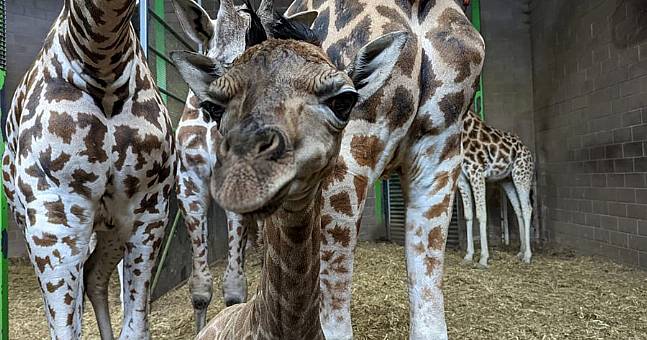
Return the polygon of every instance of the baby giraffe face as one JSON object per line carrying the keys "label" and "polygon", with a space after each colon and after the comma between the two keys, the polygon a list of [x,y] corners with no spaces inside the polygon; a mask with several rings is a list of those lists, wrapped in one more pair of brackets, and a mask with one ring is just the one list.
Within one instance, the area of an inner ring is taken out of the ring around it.
{"label": "baby giraffe face", "polygon": [[[350,118],[353,107],[361,104],[379,89],[389,77],[406,41],[406,33],[399,32],[387,34],[371,42],[361,49],[348,70],[337,70],[320,48],[314,44],[290,39],[286,40],[267,39],[262,27],[253,32],[253,26],[247,34],[247,44],[256,37],[263,37],[261,42],[255,43],[231,64],[222,64],[208,57],[187,52],[173,52],[172,57],[183,77],[200,100],[203,108],[219,121],[220,137],[217,141],[216,153],[218,159],[210,189],[213,196],[224,209],[243,214],[252,214],[260,217],[268,215],[287,202],[295,209],[311,201],[321,181],[333,167],[338,153],[343,130]],[[279,33],[284,37],[294,26]],[[281,24],[268,26],[280,29]],[[309,32],[305,36],[315,36]]]}
{"label": "baby giraffe face", "polygon": [[241,213],[258,212],[262,209],[269,213],[283,201],[305,199],[313,192],[322,176],[334,163],[339,147],[342,131],[357,100],[358,93],[348,75],[334,67],[316,46],[291,40],[270,40],[247,50],[231,67],[226,73],[210,85],[208,92],[212,102],[223,114],[220,126],[222,137],[218,142],[217,155],[219,160],[211,186],[212,195],[224,208]]}

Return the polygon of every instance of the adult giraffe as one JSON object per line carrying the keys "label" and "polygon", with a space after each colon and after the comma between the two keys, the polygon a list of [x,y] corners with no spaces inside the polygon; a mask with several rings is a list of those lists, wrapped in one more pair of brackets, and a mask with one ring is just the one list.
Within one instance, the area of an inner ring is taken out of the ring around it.
{"label": "adult giraffe", "polygon": [[[322,219],[321,274],[322,304],[321,319],[327,339],[352,339],[350,310],[353,253],[357,240],[357,234],[368,188],[371,183],[392,171],[400,172],[406,203],[406,249],[410,306],[410,339],[443,339],[447,337],[441,288],[445,241],[461,162],[460,146],[462,117],[469,107],[482,66],[484,55],[484,41],[465,16],[461,5],[468,5],[469,1],[443,0],[405,0],[401,1],[371,0],[324,1],[320,0],[295,0],[285,14],[316,10],[319,14],[312,27],[323,41],[322,45],[337,66],[353,68],[351,56],[366,42],[382,34],[399,30],[410,32],[410,38],[393,74],[383,87],[374,89],[377,93],[355,109],[345,131],[336,168],[323,187],[324,202]],[[261,5],[261,16],[266,22],[274,11],[272,1],[264,0]]]}
{"label": "adult giraffe", "polygon": [[480,267],[487,268],[489,255],[487,243],[487,236],[486,181],[501,181],[501,185],[509,200],[517,217],[520,241],[520,251],[517,256],[525,263],[530,263],[532,254],[530,240],[530,232],[532,209],[530,194],[533,185],[534,163],[531,151],[523,143],[519,137],[486,125],[474,112],[469,111],[463,121],[462,142],[462,148],[464,156],[461,174],[459,178],[458,186],[463,202],[467,233],[467,255],[463,258],[465,262],[471,263],[473,258],[474,250],[472,228],[473,214],[472,196],[476,210],[476,215],[480,228],[481,250],[479,262]]}
{"label": "adult giraffe", "polygon": [[[187,97],[185,109],[176,132],[176,141],[178,148],[178,161],[177,178],[179,207],[183,214],[186,227],[191,239],[193,259],[192,273],[189,283],[197,331],[201,330],[206,323],[207,309],[212,297],[213,280],[208,266],[207,231],[207,214],[212,200],[208,189],[214,175],[212,170],[216,163],[215,140],[217,133],[219,117],[215,107],[207,104],[202,105],[196,96],[191,91]],[[245,37],[249,24],[249,16],[246,12],[247,5],[237,7],[232,0],[221,0],[217,17],[214,21],[201,6],[192,0],[174,0],[173,4],[184,32],[194,41],[204,47],[207,56],[223,64],[228,64],[245,51]],[[248,229],[256,229],[256,220],[227,211],[228,232],[231,236],[228,240],[228,265],[223,277],[223,289],[225,305],[230,306],[247,300],[247,283],[244,273],[244,251],[247,241],[247,234],[256,234]],[[300,22],[310,26],[316,15],[314,12],[304,12],[287,18],[289,22]]]}
{"label": "adult giraffe", "polygon": [[[113,339],[107,300],[108,281],[118,262],[124,258],[124,276],[125,308],[120,339],[146,339],[150,337],[148,323],[150,281],[167,220],[169,198],[174,180],[175,149],[170,120],[154,82],[130,21],[135,5],[135,0],[66,0],[39,54],[16,91],[7,120],[8,147],[3,157],[3,172],[6,194],[17,223],[24,229],[28,249],[44,299],[45,311],[52,339],[80,339],[84,289],[93,305],[102,339]],[[90,254],[90,241],[93,230],[97,236],[96,249]]]}
{"label": "adult giraffe", "polygon": [[[342,133],[354,105],[368,100],[389,76],[406,40],[406,32],[396,32],[380,37],[359,50],[353,68],[338,71],[318,46],[293,40],[270,40],[248,50],[229,67],[202,55],[175,52],[172,56],[183,76],[201,102],[216,106],[223,116],[220,130],[224,137],[218,139],[216,150],[218,159],[210,191],[223,207],[264,221],[265,259],[259,291],[248,303],[233,306],[224,310],[198,335],[198,339],[324,339],[319,318],[320,301],[319,258],[322,194],[322,181],[334,168]],[[269,36],[296,37],[312,37],[306,26],[285,25],[286,21],[281,19],[278,25],[268,25]],[[247,39],[248,44],[265,35],[260,19],[252,12],[252,24]]]}

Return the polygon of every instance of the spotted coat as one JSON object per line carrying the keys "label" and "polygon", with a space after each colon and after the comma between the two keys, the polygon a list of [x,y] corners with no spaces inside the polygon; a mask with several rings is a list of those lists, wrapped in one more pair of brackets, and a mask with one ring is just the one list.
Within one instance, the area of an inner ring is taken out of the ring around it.
{"label": "spotted coat", "polygon": [[[121,339],[145,339],[150,337],[148,323],[150,282],[167,219],[169,198],[174,180],[175,150],[170,121],[129,20],[134,10],[134,1],[67,0],[33,65],[26,73],[13,98],[6,125],[8,146],[3,156],[3,180],[11,211],[26,237],[27,247],[44,299],[46,316],[52,339],[80,339],[84,292],[94,307],[102,337],[113,338],[107,302],[108,281],[117,263],[123,258],[125,265],[124,277],[125,307]],[[91,253],[90,245],[92,232],[96,233],[96,248]]]}
{"label": "spotted coat", "polygon": [[464,261],[471,262],[474,253],[472,229],[473,212],[472,203],[472,196],[475,202],[476,214],[480,227],[481,249],[480,266],[487,267],[489,255],[487,244],[486,220],[487,216],[485,189],[485,182],[500,181],[503,189],[511,203],[518,220],[521,247],[518,257],[528,264],[531,260],[530,237],[530,221],[532,213],[532,206],[530,202],[530,194],[534,176],[534,164],[531,151],[524,145],[520,138],[510,133],[501,131],[487,125],[474,113],[469,111],[463,121],[462,140],[462,148],[464,156],[458,187],[463,201],[467,230],[467,241],[468,249]]}

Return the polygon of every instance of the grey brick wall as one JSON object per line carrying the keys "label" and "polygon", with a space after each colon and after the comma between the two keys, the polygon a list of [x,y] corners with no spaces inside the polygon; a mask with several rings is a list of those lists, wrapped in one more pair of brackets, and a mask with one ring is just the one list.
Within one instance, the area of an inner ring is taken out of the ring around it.
{"label": "grey brick wall", "polygon": [[540,184],[549,238],[559,244],[574,248],[583,253],[605,256],[619,262],[647,268],[647,185],[645,176],[647,171],[647,38],[647,3],[643,0],[586,0],[580,1],[534,0],[531,7],[534,90],[534,116],[537,152],[540,163]]}

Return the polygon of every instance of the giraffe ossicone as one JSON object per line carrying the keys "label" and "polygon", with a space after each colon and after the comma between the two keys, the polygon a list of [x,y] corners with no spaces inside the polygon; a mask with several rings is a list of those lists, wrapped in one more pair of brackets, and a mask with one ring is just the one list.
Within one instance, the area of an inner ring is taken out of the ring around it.
{"label": "giraffe ossicone", "polygon": [[[338,70],[318,46],[301,41],[272,39],[261,42],[247,36],[248,49],[228,67],[210,57],[177,51],[171,55],[182,75],[201,102],[209,102],[219,107],[223,114],[215,149],[219,161],[213,171],[212,194],[222,207],[249,217],[263,219],[265,226],[263,232],[266,249],[259,290],[249,302],[229,307],[219,313],[198,335],[198,339],[238,339],[250,337],[254,339],[324,339],[319,317],[320,303],[319,271],[320,265],[320,231],[323,181],[335,166],[343,130],[355,105],[362,105],[372,88],[363,85],[368,78],[375,82],[385,82],[406,42],[407,33],[395,31],[366,44],[355,61],[356,69]],[[279,26],[267,25],[270,38]],[[303,31],[293,31],[296,37],[304,37]],[[260,25],[251,29],[259,32],[266,29]],[[252,20],[252,25],[258,24],[262,20]]]}

